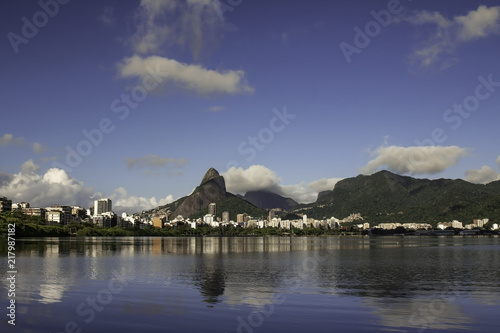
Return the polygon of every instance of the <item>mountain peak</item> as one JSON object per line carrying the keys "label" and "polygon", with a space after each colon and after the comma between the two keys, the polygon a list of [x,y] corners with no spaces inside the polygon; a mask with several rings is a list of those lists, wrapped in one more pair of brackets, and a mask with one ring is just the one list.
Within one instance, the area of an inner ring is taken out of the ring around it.
{"label": "mountain peak", "polygon": [[188,217],[198,212],[209,205],[209,203],[215,202],[222,199],[227,198],[228,194],[226,191],[224,178],[214,168],[210,168],[205,174],[201,183],[190,196],[187,196],[177,208],[172,215],[174,217],[181,215],[185,217]]}
{"label": "mountain peak", "polygon": [[201,185],[202,185],[207,182],[213,179],[220,177],[220,175],[218,172],[215,168],[210,168],[205,174],[200,184]]}

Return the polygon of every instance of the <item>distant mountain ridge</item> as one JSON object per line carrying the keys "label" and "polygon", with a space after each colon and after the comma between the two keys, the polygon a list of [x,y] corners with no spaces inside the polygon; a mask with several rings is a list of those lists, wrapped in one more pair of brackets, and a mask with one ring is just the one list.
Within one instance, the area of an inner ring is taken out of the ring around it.
{"label": "distant mountain ridge", "polygon": [[221,216],[222,210],[230,211],[231,219],[236,220],[237,213],[247,213],[255,217],[263,217],[267,215],[267,208],[281,208],[295,214],[306,214],[310,217],[320,219],[333,217],[343,218],[355,213],[360,213],[366,221],[375,224],[386,222],[396,222],[403,223],[416,222],[436,224],[440,222],[447,222],[455,219],[468,224],[474,219],[490,218],[491,223],[500,223],[500,180],[485,185],[470,183],[460,179],[419,179],[395,174],[388,171],[382,171],[369,175],[360,175],[338,181],[333,189],[319,193],[316,202],[309,204],[298,204],[293,200],[268,191],[251,191],[242,196],[236,196],[226,191],[224,177],[211,167],[204,176],[199,186],[189,195],[179,199],[170,204],[156,208],[150,211],[170,212],[169,216],[170,220],[180,215],[184,217],[201,217],[208,212],[207,205],[212,202],[217,203],[217,217]]}
{"label": "distant mountain ridge", "polygon": [[360,175],[339,181],[331,191],[324,191],[319,194],[316,202],[303,206],[295,212],[303,212],[318,218],[335,216],[341,218],[353,213],[358,213],[374,222],[419,222],[434,223],[456,219],[468,223],[472,223],[472,219],[483,218],[500,221],[500,181],[493,182],[486,185],[470,183],[460,179],[438,179],[434,180],[413,178],[408,176],[402,176],[386,171],[381,171],[371,175]]}
{"label": "distant mountain ridge", "polygon": [[298,203],[294,200],[268,191],[260,190],[258,191],[250,191],[245,194],[242,198],[256,206],[263,209],[267,209],[280,208],[287,211],[298,205]]}

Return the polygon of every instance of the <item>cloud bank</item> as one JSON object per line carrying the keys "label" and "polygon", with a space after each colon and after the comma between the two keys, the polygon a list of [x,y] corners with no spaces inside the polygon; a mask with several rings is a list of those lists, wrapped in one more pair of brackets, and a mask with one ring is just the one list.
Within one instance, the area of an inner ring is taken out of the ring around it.
{"label": "cloud bank", "polygon": [[158,207],[159,206],[168,204],[173,202],[174,200],[173,196],[170,194],[165,197],[158,200],[154,197],[147,198],[145,197],[130,195],[125,188],[119,186],[109,197],[113,203],[113,210],[119,214],[122,212],[133,213]]}
{"label": "cloud bank", "polygon": [[332,190],[334,186],[341,178],[324,178],[308,183],[301,183],[293,185],[283,185],[280,179],[275,172],[261,165],[252,165],[246,169],[233,167],[227,170],[223,175],[226,183],[226,187],[229,192],[243,195],[249,191],[266,190],[281,195],[285,197],[289,197],[300,203],[307,203],[314,202],[317,198],[318,193],[325,190]]}
{"label": "cloud bank", "polygon": [[482,184],[486,184],[491,182],[494,181],[500,180],[500,173],[487,166],[482,166],[481,169],[477,170],[470,170],[466,171],[466,176],[465,180],[472,183]]}
{"label": "cloud bank", "polygon": [[[248,84],[245,78],[245,72],[241,70],[208,69],[198,63],[190,64],[173,59],[186,50],[190,51],[194,61],[198,62],[203,52],[217,45],[224,25],[217,12],[217,3],[212,0],[142,0],[134,15],[136,30],[128,41],[135,55],[124,58],[118,65],[118,73],[121,78],[136,78],[142,81],[143,86],[155,86],[155,91],[169,87],[190,91],[203,95],[208,95],[218,93],[230,94],[245,93],[253,93],[254,89]],[[152,75],[155,79],[155,83],[148,82]]]}
{"label": "cloud bank", "polygon": [[0,137],[0,147],[3,146],[5,147],[10,146],[24,146],[28,145],[36,154],[41,154],[49,150],[49,149],[46,145],[36,142],[31,143],[27,143],[25,139],[22,137],[14,137],[14,135],[7,133]]}
{"label": "cloud bank", "polygon": [[44,207],[56,204],[69,205],[89,205],[94,192],[92,188],[85,187],[83,183],[69,176],[64,170],[55,168],[48,169],[44,174],[39,174],[40,167],[31,160],[24,162],[19,173],[15,174],[4,174],[4,179],[0,184],[0,194],[7,197],[15,202],[29,202],[35,207]]}
{"label": "cloud bank", "polygon": [[467,149],[456,146],[415,146],[411,147],[393,146],[380,146],[371,154],[377,156],[368,162],[366,166],[359,171],[364,174],[372,174],[380,168],[386,168],[391,171],[401,174],[435,174],[443,171],[457,163],[460,158],[464,157],[467,153]]}
{"label": "cloud bank", "polygon": [[95,192],[93,188],[84,185],[84,183],[70,176],[65,170],[56,168],[51,168],[40,174],[40,167],[31,160],[24,162],[19,173],[13,174],[0,172],[0,196],[6,196],[14,202],[29,202],[32,207],[47,207],[55,204],[66,205],[79,205],[88,208],[94,200],[104,197],[110,197],[113,201],[113,210],[119,214],[124,211],[131,213],[149,209],[172,202],[174,197],[171,194],[158,200],[154,197],[149,198],[145,197],[131,195],[122,187],[118,188],[109,196],[99,192]]}
{"label": "cloud bank", "polygon": [[142,57],[137,55],[126,58],[118,65],[119,71],[119,75],[123,78],[135,78],[140,79],[143,83],[151,80],[151,77],[156,77],[163,87],[170,84],[177,88],[192,91],[202,95],[208,95],[218,93],[234,94],[243,93],[253,93],[254,89],[246,82],[244,71],[236,70],[219,71],[206,69],[200,65],[181,63],[173,59],[157,56]]}
{"label": "cloud bank", "polygon": [[24,144],[24,139],[22,138],[16,138],[11,134],[5,134],[1,137],[0,138],[0,146],[6,146],[13,145],[18,146]]}

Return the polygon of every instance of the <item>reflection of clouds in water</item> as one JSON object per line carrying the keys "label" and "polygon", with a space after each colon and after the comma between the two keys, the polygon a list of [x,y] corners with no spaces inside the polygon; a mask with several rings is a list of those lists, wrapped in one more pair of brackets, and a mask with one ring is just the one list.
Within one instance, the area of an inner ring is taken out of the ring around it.
{"label": "reflection of clouds in water", "polygon": [[40,293],[39,293],[41,298],[39,302],[44,304],[48,304],[60,302],[62,301],[64,291],[66,291],[67,287],[61,284],[41,284],[40,287]]}
{"label": "reflection of clouds in water", "polygon": [[160,276],[155,276],[151,279],[148,281],[152,284],[159,286],[166,286],[170,285],[172,280],[172,276],[171,273],[166,274],[168,275]]}
{"label": "reflection of clouds in water", "polygon": [[249,287],[243,287],[239,285],[227,285],[224,294],[224,303],[228,304],[231,306],[243,305],[247,305],[259,308],[267,304],[273,303],[273,301],[277,294],[274,288],[265,286],[255,287],[257,286]]}
{"label": "reflection of clouds in water", "polygon": [[457,303],[453,303],[454,299],[453,295],[443,296],[438,294],[434,297],[416,298],[365,298],[363,302],[372,308],[372,312],[380,317],[382,326],[393,327],[412,327],[416,329],[437,329],[454,330],[463,328],[472,321]]}
{"label": "reflection of clouds in water", "polygon": [[[71,288],[71,285],[67,279],[59,278],[57,280],[57,284],[50,283],[51,279],[41,278],[37,278],[40,280],[35,282],[36,278],[32,275],[18,273],[16,276],[16,302],[25,304],[32,303],[37,301],[43,304],[48,304],[61,302],[65,292]],[[8,291],[8,284],[6,279],[2,279],[2,283]]]}
{"label": "reflection of clouds in water", "polygon": [[[249,274],[245,276],[229,276],[226,282],[226,289],[224,293],[225,303],[232,305],[249,305],[261,309],[264,305],[276,303],[276,298],[280,296],[280,291],[290,294],[328,294],[333,295],[337,294],[336,290],[332,287],[334,278],[329,274],[327,278],[328,282],[323,285],[320,282],[326,273],[319,269],[320,265],[324,263],[323,258],[320,256],[311,252],[305,252],[292,254],[293,261],[288,262],[289,257],[280,257],[286,261],[270,268],[266,266],[257,266],[250,272],[247,270],[253,266],[248,264],[237,271],[243,275],[246,269]],[[248,279],[253,280],[250,284]],[[273,270],[273,274],[268,273]]]}

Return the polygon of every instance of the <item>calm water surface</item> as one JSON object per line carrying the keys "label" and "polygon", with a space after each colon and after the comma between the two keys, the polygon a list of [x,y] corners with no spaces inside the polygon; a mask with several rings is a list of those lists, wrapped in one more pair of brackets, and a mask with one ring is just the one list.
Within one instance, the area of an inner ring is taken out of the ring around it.
{"label": "calm water surface", "polygon": [[8,288],[7,262],[5,244],[0,245],[2,265],[0,291],[2,310],[0,332],[310,332],[498,332],[500,309],[500,237],[404,237],[188,238],[45,238],[16,240],[16,326],[7,325]]}

